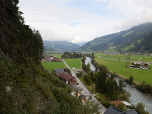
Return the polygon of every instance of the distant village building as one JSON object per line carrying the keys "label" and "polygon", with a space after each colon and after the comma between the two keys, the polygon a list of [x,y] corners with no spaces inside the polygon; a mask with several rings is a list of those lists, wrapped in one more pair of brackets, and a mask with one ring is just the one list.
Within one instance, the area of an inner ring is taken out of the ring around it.
{"label": "distant village building", "polygon": [[74,77],[69,73],[65,74],[62,74],[61,76],[61,80],[63,80],[66,84],[75,85],[76,85],[76,81],[77,82],[75,77]]}
{"label": "distant village building", "polygon": [[134,62],[136,63],[132,63],[131,67],[143,69],[149,69],[149,65],[148,67],[149,64],[148,63],[138,62]]}
{"label": "distant village building", "polygon": [[52,55],[48,56],[43,57],[46,59],[42,59],[41,62],[62,62],[62,59],[56,58]]}
{"label": "distant village building", "polygon": [[79,97],[81,94],[83,90],[82,88],[76,85],[71,85],[72,89],[73,87],[75,97],[79,98]]}

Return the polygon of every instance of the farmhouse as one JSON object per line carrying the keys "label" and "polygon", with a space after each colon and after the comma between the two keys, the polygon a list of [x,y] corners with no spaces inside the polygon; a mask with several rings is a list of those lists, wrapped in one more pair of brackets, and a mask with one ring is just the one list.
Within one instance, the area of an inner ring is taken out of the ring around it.
{"label": "farmhouse", "polygon": [[[81,93],[83,90],[81,87],[78,87],[77,85],[71,85],[72,88],[73,88],[74,91],[73,94],[75,97],[79,98],[80,97],[81,100],[83,100],[81,99],[82,98]],[[80,96],[81,96],[81,97]]]}
{"label": "farmhouse", "polygon": [[143,69],[149,69],[149,65],[148,67],[149,64],[148,63],[138,62],[134,62],[136,63],[132,63],[131,67]]}
{"label": "farmhouse", "polygon": [[61,78],[66,84],[75,85],[76,85],[76,78],[74,77],[69,73],[65,74],[63,74],[62,73]]}
{"label": "farmhouse", "polygon": [[64,69],[60,69],[56,68],[55,70],[54,68],[54,71],[56,74],[61,73],[65,72],[64,71]]}

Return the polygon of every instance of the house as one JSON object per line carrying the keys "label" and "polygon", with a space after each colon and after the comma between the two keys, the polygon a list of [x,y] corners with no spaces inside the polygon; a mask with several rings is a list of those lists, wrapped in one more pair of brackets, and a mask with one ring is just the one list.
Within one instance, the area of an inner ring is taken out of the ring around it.
{"label": "house", "polygon": [[79,97],[79,98],[85,106],[86,95],[81,94]]}
{"label": "house", "polygon": [[66,73],[65,75],[65,73],[61,75],[61,79],[67,84],[74,85],[76,85],[76,78],[71,75],[70,73]]}
{"label": "house", "polygon": [[75,97],[80,98],[78,97],[82,94],[80,93],[84,90],[82,88],[76,85],[72,85],[70,86],[74,89],[75,93]]}
{"label": "house", "polygon": [[117,108],[119,104],[122,103],[120,100],[115,100],[117,101],[111,101],[111,104],[115,104]]}
{"label": "house", "polygon": [[82,102],[86,99],[86,95],[81,94],[79,97],[80,98]]}
{"label": "house", "polygon": [[66,70],[69,68],[61,68],[65,70],[63,71],[66,72]]}
{"label": "house", "polygon": [[111,104],[115,104],[117,108],[120,103],[121,103],[125,104],[125,108],[127,108],[128,109],[130,105],[131,107],[131,104],[125,101],[117,100],[115,101],[111,101]]}
{"label": "house", "polygon": [[111,106],[103,113],[106,114],[138,114],[135,109],[131,109],[127,111],[124,112],[120,110],[113,106]]}
{"label": "house", "polygon": [[136,68],[145,69],[149,69],[149,66],[148,65],[150,64],[146,63],[140,62],[135,62],[134,64],[133,62],[131,66]]}
{"label": "house", "polygon": [[128,109],[130,105],[131,107],[131,104],[126,101],[121,101],[124,105],[125,103],[125,107]]}
{"label": "house", "polygon": [[58,73],[63,73],[64,71],[64,69],[60,69],[56,68],[55,70],[54,68],[54,72],[57,74]]}

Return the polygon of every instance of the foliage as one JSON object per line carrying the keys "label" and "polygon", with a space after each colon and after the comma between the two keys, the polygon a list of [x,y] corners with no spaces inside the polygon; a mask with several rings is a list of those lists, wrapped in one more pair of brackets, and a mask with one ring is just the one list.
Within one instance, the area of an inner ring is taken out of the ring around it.
{"label": "foliage", "polygon": [[141,103],[137,103],[136,110],[138,114],[149,114],[149,113],[145,111],[145,106]]}
{"label": "foliage", "polygon": [[136,88],[140,91],[146,94],[151,94],[152,96],[152,85],[148,84],[147,83],[146,85],[144,80],[139,86],[138,84]]}
{"label": "foliage", "polygon": [[78,54],[74,52],[64,52],[62,56],[60,57],[65,58],[81,58],[82,57],[81,53],[79,54]]}
{"label": "foliage", "polygon": [[92,81],[90,75],[85,75],[84,78],[84,82],[85,80],[87,85],[91,85]]}
{"label": "foliage", "polygon": [[123,103],[119,103],[117,107],[119,109],[123,111],[125,107],[125,104]]}
{"label": "foliage", "polygon": [[129,76],[129,80],[128,81],[131,85],[133,83],[134,79],[134,77],[133,76]]}
{"label": "foliage", "polygon": [[123,79],[120,78],[119,81],[119,89],[122,93],[123,89],[123,87],[127,87],[126,86],[124,83]]}
{"label": "foliage", "polygon": [[70,69],[66,69],[66,72],[71,73],[71,70]]}
{"label": "foliage", "polygon": [[117,107],[116,106],[115,104],[112,104],[108,101],[105,102],[102,102],[102,106],[103,105],[107,108],[109,108],[111,106]]}

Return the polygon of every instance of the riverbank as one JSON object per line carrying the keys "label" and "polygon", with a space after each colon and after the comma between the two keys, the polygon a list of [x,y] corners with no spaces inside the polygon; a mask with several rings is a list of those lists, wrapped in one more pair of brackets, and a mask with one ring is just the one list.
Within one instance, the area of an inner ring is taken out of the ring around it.
{"label": "riverbank", "polygon": [[[131,97],[129,97],[130,101],[130,103],[136,106],[138,102],[142,102],[145,106],[145,109],[151,114],[152,112],[152,97],[148,95],[143,93],[136,89],[138,85],[139,88],[139,84],[137,83],[135,83],[135,86],[133,85],[134,86],[126,84],[126,87],[124,88],[125,90],[130,92],[131,93]],[[123,78],[126,79],[124,80],[129,79],[125,77],[120,75],[118,76],[117,74],[117,79],[119,78]],[[95,64],[98,66],[96,63]],[[118,83],[118,80],[117,81]]]}

